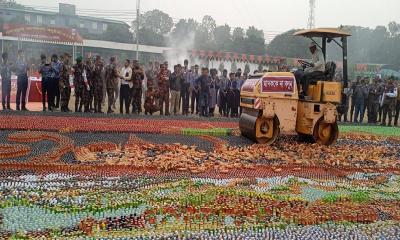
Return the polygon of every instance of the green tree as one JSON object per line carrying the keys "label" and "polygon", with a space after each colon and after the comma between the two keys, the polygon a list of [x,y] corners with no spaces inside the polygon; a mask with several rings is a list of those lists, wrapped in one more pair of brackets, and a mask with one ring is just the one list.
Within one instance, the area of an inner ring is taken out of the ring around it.
{"label": "green tree", "polygon": [[232,42],[231,29],[229,25],[225,24],[226,25],[216,27],[215,32],[215,40],[216,48],[221,51],[228,51],[230,50],[232,46]]}
{"label": "green tree", "polygon": [[244,53],[246,49],[245,48],[245,33],[243,28],[237,27],[233,30],[232,39],[232,46],[230,50],[230,51]]}
{"label": "green tree", "polygon": [[250,54],[263,55],[266,53],[265,40],[264,36],[264,32],[261,30],[256,29],[253,25],[247,29],[246,33],[245,46],[245,52]]}
{"label": "green tree", "polygon": [[189,20],[184,19],[180,19],[175,25],[175,26],[172,31],[171,34],[172,41],[179,41],[186,38],[192,34],[193,34],[196,32],[199,25],[199,23],[192,19],[187,19]]}
{"label": "green tree", "polygon": [[[150,45],[155,42],[160,43],[155,46],[164,46],[166,41],[163,36],[169,33],[174,25],[173,20],[169,15],[159,10],[155,9],[156,10],[149,11],[145,13],[140,15],[139,22],[139,33],[144,35],[139,35],[139,43],[144,44]],[[135,41],[137,36],[137,20],[132,22],[132,29]]]}
{"label": "green tree", "polygon": [[310,41],[305,38],[292,36],[298,30],[291,30],[275,37],[270,43],[267,49],[267,53],[273,56],[281,56],[297,58],[309,58],[310,56],[308,48]]}
{"label": "green tree", "polygon": [[18,9],[30,9],[32,8],[28,8],[21,4],[19,4],[14,0],[0,0],[0,6],[2,7]]}
{"label": "green tree", "polygon": [[129,30],[129,27],[124,27],[123,25],[119,24],[115,24],[108,26],[108,27],[105,33],[103,34],[102,39],[102,40],[109,41],[125,43],[132,43],[133,38],[132,34]]}
{"label": "green tree", "polygon": [[393,21],[389,23],[388,26],[389,31],[392,37],[398,35],[400,32],[400,24],[397,23]]}

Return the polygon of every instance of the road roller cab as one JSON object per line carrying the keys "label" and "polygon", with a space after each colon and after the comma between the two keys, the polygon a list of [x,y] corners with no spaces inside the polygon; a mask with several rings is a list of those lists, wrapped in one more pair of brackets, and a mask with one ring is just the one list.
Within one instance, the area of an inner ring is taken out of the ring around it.
{"label": "road roller cab", "polygon": [[[321,50],[326,57],[326,43],[335,42],[343,49],[343,82],[332,82],[335,73],[335,69],[333,63],[327,63],[334,67],[328,67],[327,71],[319,76],[315,76],[315,79],[305,92],[306,95],[299,96],[299,91],[294,74],[289,72],[269,72],[252,76],[247,79],[241,89],[241,102],[240,104],[243,109],[239,124],[242,135],[262,144],[271,144],[276,140],[281,132],[286,134],[297,133],[303,138],[312,139],[316,142],[323,145],[331,145],[335,143],[338,137],[337,114],[337,105],[341,103],[341,99],[343,87],[347,87],[347,37],[351,35],[338,29],[313,29],[299,32],[295,34],[310,38],[314,41],[314,38],[320,37],[322,44]],[[340,37],[342,45],[335,39]],[[304,61],[301,61],[302,64],[308,64]],[[315,43],[320,46],[316,41]]]}

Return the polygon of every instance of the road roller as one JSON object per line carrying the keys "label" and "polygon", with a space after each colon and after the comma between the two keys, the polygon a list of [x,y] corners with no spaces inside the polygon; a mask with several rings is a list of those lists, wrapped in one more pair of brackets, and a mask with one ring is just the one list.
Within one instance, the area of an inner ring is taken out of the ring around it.
{"label": "road roller", "polygon": [[[347,38],[350,34],[340,29],[323,28],[306,30],[295,33],[295,35],[310,38],[322,51],[326,60],[326,49],[327,43],[336,43],[343,51],[343,82],[334,82],[336,68],[335,62],[327,62],[326,71],[309,79],[311,84],[299,95],[300,87],[294,74],[290,72],[269,72],[257,74],[249,77],[242,86],[240,98],[241,98],[240,105],[243,109],[239,124],[240,130],[242,135],[260,144],[270,144],[274,143],[281,133],[286,134],[297,133],[301,139],[308,139],[322,145],[332,145],[336,143],[339,132],[337,121],[337,106],[341,104],[341,100],[343,89],[348,87],[347,58]],[[301,60],[298,62],[305,68],[312,64]],[[320,37],[320,41],[314,39]]]}

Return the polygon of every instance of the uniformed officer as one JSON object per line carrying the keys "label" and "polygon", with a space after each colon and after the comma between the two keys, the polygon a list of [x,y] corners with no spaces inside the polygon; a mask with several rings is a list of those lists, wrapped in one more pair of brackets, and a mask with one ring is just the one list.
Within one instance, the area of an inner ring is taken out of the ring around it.
{"label": "uniformed officer", "polygon": [[117,69],[116,62],[116,58],[111,56],[110,61],[105,70],[105,76],[107,92],[108,100],[108,109],[107,113],[110,114],[114,112],[112,109],[115,100],[114,98],[115,90],[118,86],[118,83],[119,73]]}
{"label": "uniformed officer", "polygon": [[93,90],[92,71],[92,63],[90,58],[88,59],[87,59],[85,64],[84,65],[84,79],[85,85],[83,97],[84,97],[84,112],[87,113],[91,112],[91,109],[93,97]]}
{"label": "uniformed officer", "polygon": [[3,110],[12,110],[10,106],[11,85],[11,67],[8,62],[8,55],[5,51],[2,55],[1,75],[2,81],[2,104]]}
{"label": "uniformed officer", "polygon": [[60,80],[60,76],[61,64],[58,59],[58,56],[54,53],[51,58],[51,74],[49,84],[50,84],[49,103],[49,108],[52,112],[55,108],[58,108],[57,103],[57,99],[59,99],[60,91],[59,86]]}
{"label": "uniformed officer", "polygon": [[61,111],[64,112],[71,112],[71,111],[68,106],[69,104],[71,93],[71,86],[70,79],[72,79],[71,73],[71,69],[70,60],[71,56],[67,53],[65,53],[63,58],[63,62],[61,66],[60,75],[60,93],[61,97],[60,102]]}
{"label": "uniformed officer", "polygon": [[379,102],[383,92],[383,90],[379,83],[379,79],[375,77],[374,82],[374,83],[370,85],[369,89],[368,100],[368,123],[372,123],[376,124],[377,122],[378,113],[379,109]]}
{"label": "uniformed officer", "polygon": [[165,104],[165,115],[169,115],[169,74],[168,70],[164,64],[160,65],[160,71],[157,77],[158,81],[159,99],[160,115],[163,115],[164,111],[163,104]]}
{"label": "uniformed officer", "polygon": [[93,85],[94,105],[94,109],[95,113],[103,113],[102,110],[103,94],[104,84],[103,86],[102,72],[104,67],[100,56],[96,56],[94,67],[92,74]]}
{"label": "uniformed officer", "polygon": [[26,107],[26,94],[28,86],[28,74],[29,68],[27,63],[25,60],[24,50],[20,49],[22,50],[18,50],[18,55],[15,68],[16,68],[17,80],[17,88],[16,101],[16,105],[17,111],[29,111]]}
{"label": "uniformed officer", "polygon": [[84,65],[82,61],[82,57],[78,57],[76,60],[77,63],[73,66],[74,80],[75,100],[75,112],[82,112],[82,107],[84,104],[84,98],[83,100],[84,95],[83,95],[85,90],[84,73]]}
{"label": "uniformed officer", "polygon": [[145,115],[149,114],[152,115],[157,112],[161,110],[160,109],[158,101],[158,91],[154,91],[153,89],[153,85],[151,82],[153,81],[148,81],[148,88],[146,92],[144,105]]}
{"label": "uniformed officer", "polygon": [[382,103],[383,113],[382,126],[386,126],[387,115],[389,119],[388,126],[391,126],[392,122],[393,110],[394,112],[397,96],[398,94],[396,86],[395,87],[393,78],[390,78],[387,82],[383,94]]}
{"label": "uniformed officer", "polygon": [[51,105],[50,107],[49,100],[50,96],[49,95],[51,90],[49,89],[50,87],[51,70],[51,66],[50,64],[46,62],[46,57],[43,53],[41,56],[41,65],[39,71],[42,77],[41,81],[42,99],[43,110],[44,112],[47,110],[46,105],[46,101],[49,109],[50,111],[51,109]]}
{"label": "uniformed officer", "polygon": [[400,111],[400,85],[398,82],[397,90],[397,94],[398,92],[397,97],[396,106],[395,117],[395,121],[394,125],[397,126],[398,124],[399,117]]}
{"label": "uniformed officer", "polygon": [[131,91],[132,113],[135,114],[140,114],[142,111],[142,107],[141,109],[142,103],[142,86],[144,78],[144,72],[142,68],[140,66],[138,61],[133,59],[132,64],[132,80],[133,86]]}

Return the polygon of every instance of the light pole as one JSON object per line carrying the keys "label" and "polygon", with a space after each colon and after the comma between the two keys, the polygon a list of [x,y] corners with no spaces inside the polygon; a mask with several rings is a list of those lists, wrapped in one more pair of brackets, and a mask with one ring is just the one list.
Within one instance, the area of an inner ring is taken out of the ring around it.
{"label": "light pole", "polygon": [[139,23],[140,19],[140,0],[137,0],[137,7],[136,5],[137,10],[137,14],[136,19],[137,23],[136,30],[136,59],[138,62],[139,58],[139,33],[140,21]]}

